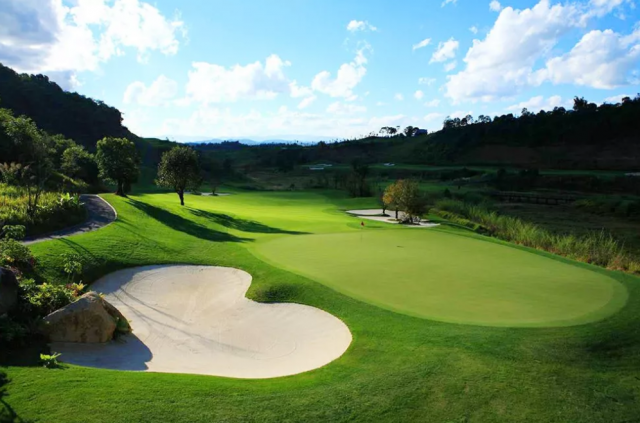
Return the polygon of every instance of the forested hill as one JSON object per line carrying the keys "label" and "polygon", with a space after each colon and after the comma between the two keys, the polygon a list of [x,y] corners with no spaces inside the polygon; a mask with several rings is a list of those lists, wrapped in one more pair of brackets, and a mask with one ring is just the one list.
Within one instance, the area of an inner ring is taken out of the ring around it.
{"label": "forested hill", "polygon": [[120,111],[101,102],[72,92],[66,92],[44,75],[35,75],[19,74],[11,69],[0,64],[0,108],[6,108],[12,110],[15,116],[24,115],[33,119],[40,128],[51,134],[62,134],[93,151],[97,141],[106,136],[125,137],[132,138],[133,136],[126,127],[122,126],[122,116]]}

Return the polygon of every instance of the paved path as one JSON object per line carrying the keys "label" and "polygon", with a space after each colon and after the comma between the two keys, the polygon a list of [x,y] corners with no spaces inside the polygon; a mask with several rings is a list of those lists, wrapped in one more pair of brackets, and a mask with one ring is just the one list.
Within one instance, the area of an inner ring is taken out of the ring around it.
{"label": "paved path", "polygon": [[75,235],[96,230],[100,228],[108,225],[117,219],[117,214],[114,208],[106,201],[97,195],[89,194],[79,196],[87,209],[87,220],[83,223],[48,234],[35,237],[27,237],[23,243],[27,245],[49,240]]}

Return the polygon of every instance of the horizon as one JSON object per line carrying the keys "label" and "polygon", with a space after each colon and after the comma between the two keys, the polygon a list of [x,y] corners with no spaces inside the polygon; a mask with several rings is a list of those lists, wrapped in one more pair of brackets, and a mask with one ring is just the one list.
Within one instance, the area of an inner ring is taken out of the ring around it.
{"label": "horizon", "polygon": [[337,0],[315,4],[280,0],[270,3],[268,11],[256,0],[234,4],[200,1],[184,4],[163,0],[152,3],[138,0],[48,0],[44,5],[34,1],[5,0],[8,6],[0,16],[0,62],[20,72],[44,74],[64,88],[102,101],[123,111],[124,125],[140,136],[172,139],[181,142],[248,139],[258,141],[281,140],[306,142],[354,138],[378,131],[383,126],[415,126],[438,131],[446,117],[517,114],[525,107],[532,112],[560,107],[570,108],[575,95],[596,103],[617,102],[624,96],[635,96],[639,80],[640,40],[639,12],[631,0],[549,1],[495,1],[445,0],[423,5],[415,1],[396,9],[383,1],[361,4],[343,4]]}

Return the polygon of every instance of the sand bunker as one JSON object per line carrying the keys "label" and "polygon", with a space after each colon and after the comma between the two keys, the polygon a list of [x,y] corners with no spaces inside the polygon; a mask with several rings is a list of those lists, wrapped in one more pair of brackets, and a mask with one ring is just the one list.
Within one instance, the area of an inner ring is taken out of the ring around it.
{"label": "sand bunker", "polygon": [[241,378],[269,378],[296,374],[321,367],[340,357],[347,349],[352,339],[350,331],[342,321],[330,314],[314,307],[296,304],[262,304],[246,299],[245,294],[251,283],[251,276],[246,272],[232,268],[176,265],[172,266],[151,266],[128,269],[109,274],[92,285],[93,290],[104,293],[106,299],[119,309],[130,322],[134,332],[110,343],[97,345],[58,343],[51,344],[51,350],[62,353],[61,361],[86,366],[111,369],[212,375]]}
{"label": "sand bunker", "polygon": [[[394,224],[399,224],[398,220],[395,219],[395,211],[386,210],[386,214],[389,216],[382,216],[384,210],[380,209],[370,209],[366,210],[351,210],[347,211],[347,213],[358,217],[364,219],[377,221]],[[427,228],[432,227],[439,226],[439,224],[432,223],[428,221],[422,220],[420,223],[411,225],[402,225],[410,228]],[[397,217],[402,218],[405,212],[399,211]]]}

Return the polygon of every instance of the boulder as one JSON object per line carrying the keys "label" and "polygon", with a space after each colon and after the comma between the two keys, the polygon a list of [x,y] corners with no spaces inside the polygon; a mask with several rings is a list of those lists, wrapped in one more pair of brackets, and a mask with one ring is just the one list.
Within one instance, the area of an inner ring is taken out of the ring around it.
{"label": "boulder", "polygon": [[4,268],[0,268],[0,316],[10,311],[17,304],[19,285],[16,276],[11,270]]}
{"label": "boulder", "polygon": [[[76,301],[52,313],[44,318],[46,325],[46,332],[52,342],[99,343],[111,341],[117,328],[120,331],[130,331],[128,322],[118,310],[94,292],[89,292],[81,297]],[[121,330],[125,322],[127,330]]]}

